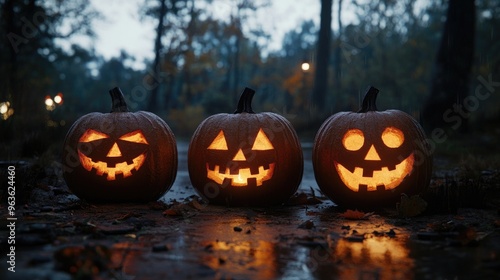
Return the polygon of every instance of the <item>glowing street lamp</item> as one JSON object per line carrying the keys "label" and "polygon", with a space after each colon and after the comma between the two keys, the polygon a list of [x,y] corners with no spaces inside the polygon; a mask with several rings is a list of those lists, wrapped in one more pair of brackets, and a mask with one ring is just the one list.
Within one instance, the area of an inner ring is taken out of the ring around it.
{"label": "glowing street lamp", "polygon": [[7,120],[12,114],[13,116],[14,110],[14,109],[10,107],[10,102],[6,101],[0,103],[0,113],[1,117],[3,120]]}
{"label": "glowing street lamp", "polygon": [[61,105],[62,105],[63,101],[63,97],[62,93],[58,93],[54,98],[51,98],[50,94],[45,97],[45,102],[46,108],[48,111],[52,111],[55,110],[56,106]]}
{"label": "glowing street lamp", "polygon": [[0,105],[0,114],[2,114],[2,115],[6,113],[7,113],[9,106],[9,102],[2,102]]}
{"label": "glowing street lamp", "polygon": [[49,96],[47,96],[45,97],[45,101],[46,109],[49,111],[53,111],[55,108],[55,103],[53,99]]}
{"label": "glowing street lamp", "polygon": [[303,62],[301,65],[301,67],[302,71],[306,72],[307,71],[310,69],[310,64],[307,62]]}
{"label": "glowing street lamp", "polygon": [[56,104],[61,105],[63,102],[63,97],[62,93],[58,93],[54,98],[55,99],[53,99]]}

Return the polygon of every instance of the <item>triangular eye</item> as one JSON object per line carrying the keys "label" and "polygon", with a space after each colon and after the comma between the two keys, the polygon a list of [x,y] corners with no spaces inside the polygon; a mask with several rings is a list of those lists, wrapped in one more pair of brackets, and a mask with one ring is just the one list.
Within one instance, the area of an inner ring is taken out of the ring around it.
{"label": "triangular eye", "polygon": [[223,131],[221,130],[207,149],[216,150],[228,150],[227,142],[226,141]]}
{"label": "triangular eye", "polygon": [[131,132],[124,135],[119,138],[121,140],[137,143],[148,144],[148,143],[145,137],[140,130],[136,130],[136,131]]}
{"label": "triangular eye", "polygon": [[261,128],[259,131],[252,147],[252,150],[270,150],[274,149],[274,148],[271,142]]}
{"label": "triangular eye", "polygon": [[96,130],[89,129],[80,137],[79,142],[83,142],[85,143],[102,139],[106,138],[110,137],[109,136],[101,132],[96,131]]}

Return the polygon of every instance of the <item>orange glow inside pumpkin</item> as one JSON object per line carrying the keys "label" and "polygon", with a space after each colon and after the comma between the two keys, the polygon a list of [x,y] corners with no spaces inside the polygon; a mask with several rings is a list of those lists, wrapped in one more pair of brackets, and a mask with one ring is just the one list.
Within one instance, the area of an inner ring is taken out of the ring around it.
{"label": "orange glow inside pumpkin", "polygon": [[[118,163],[113,167],[108,166],[107,162],[99,161],[94,161],[89,157],[79,151],[78,152],[79,158],[82,165],[87,171],[96,170],[96,174],[100,176],[104,174],[108,176],[105,178],[109,181],[116,180],[116,174],[122,174],[124,179],[132,175],[132,170],[138,170],[144,163],[146,158],[146,154],[141,154],[131,160],[133,162],[129,164],[125,161]],[[106,134],[95,130],[89,129],[80,137],[79,142],[86,143],[103,139],[110,137]],[[147,140],[140,130],[136,130],[120,137],[119,139],[125,141],[136,143],[148,144]],[[111,158],[122,157],[122,153],[116,141],[106,155],[107,158]]]}
{"label": "orange glow inside pumpkin", "polygon": [[383,132],[381,137],[385,145],[389,147],[390,148],[397,148],[401,146],[403,144],[404,140],[404,135],[402,131],[396,128],[392,127],[387,127]]}
{"label": "orange glow inside pumpkin", "polygon": [[[263,182],[271,179],[274,173],[275,163],[270,163],[267,168],[263,165],[258,167],[257,173],[252,174],[251,168],[239,168],[237,174],[231,174],[230,168],[226,167],[223,171],[217,164],[212,171],[207,162],[206,166],[207,172],[207,177],[217,183],[222,184],[225,179],[231,179],[231,185],[237,187],[248,186],[248,179],[255,178],[257,186],[261,186]],[[258,151],[273,150],[274,148],[271,142],[262,129],[260,129],[252,146],[252,150]],[[221,130],[208,147],[209,150],[228,150],[227,142],[224,135],[223,131]],[[246,162],[247,160],[241,148],[240,148],[232,159],[232,161]]]}
{"label": "orange glow inside pumpkin", "polygon": [[345,134],[343,138],[342,142],[345,148],[350,151],[354,151],[358,150],[363,146],[364,142],[364,135],[362,131],[358,129],[349,129]]}
{"label": "orange glow inside pumpkin", "polygon": [[[378,187],[382,187],[386,190],[394,189],[412,172],[414,163],[414,156],[413,153],[397,164],[392,171],[387,167],[383,167],[379,170],[374,170],[372,176],[368,177],[363,176],[364,171],[362,167],[355,167],[353,172],[350,171],[341,164],[335,161],[336,169],[341,179],[346,186],[353,191],[358,192],[360,189],[360,185],[365,185],[368,191],[376,191]],[[342,141],[345,148],[350,151],[360,150],[364,143],[364,136],[362,131],[358,129],[350,129],[345,134]],[[390,148],[399,148],[404,142],[404,133],[400,130],[394,127],[388,127],[383,132],[381,136],[383,143]],[[368,161],[380,161],[381,159],[373,144],[371,146],[364,159]]]}
{"label": "orange glow inside pumpkin", "polygon": [[250,168],[242,168],[238,170],[238,174],[231,174],[229,167],[221,171],[217,164],[212,171],[206,163],[207,173],[207,177],[217,183],[222,184],[225,178],[231,179],[231,186],[242,187],[248,185],[248,179],[252,178],[256,178],[256,186],[262,186],[263,182],[268,180],[272,178],[274,172],[275,164],[271,162],[268,169],[265,169],[264,166],[259,166],[257,174],[252,174]]}

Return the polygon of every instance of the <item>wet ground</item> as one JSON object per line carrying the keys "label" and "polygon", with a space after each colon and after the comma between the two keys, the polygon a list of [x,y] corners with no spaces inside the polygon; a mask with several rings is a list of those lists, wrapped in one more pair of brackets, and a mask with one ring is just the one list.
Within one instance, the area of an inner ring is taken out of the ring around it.
{"label": "wet ground", "polygon": [[[459,208],[451,214],[436,214],[407,218],[400,217],[395,208],[371,213],[347,213],[320,195],[314,179],[310,159],[311,145],[303,144],[306,161],[303,181],[299,190],[302,195],[292,200],[290,205],[270,208],[230,208],[202,204],[190,186],[186,163],[187,144],[179,144],[179,170],[175,184],[159,203],[95,205],[82,202],[68,192],[56,173],[40,178],[29,199],[19,208],[15,240],[15,274],[7,270],[6,259],[9,249],[5,242],[9,233],[5,224],[1,228],[2,251],[0,279],[416,279],[498,279],[500,272],[500,216],[497,207],[487,207],[483,209]],[[0,223],[7,223],[5,213]]]}

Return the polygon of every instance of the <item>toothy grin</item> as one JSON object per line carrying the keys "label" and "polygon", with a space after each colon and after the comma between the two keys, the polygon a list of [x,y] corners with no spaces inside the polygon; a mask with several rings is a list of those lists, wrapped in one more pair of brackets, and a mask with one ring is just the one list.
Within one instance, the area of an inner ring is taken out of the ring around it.
{"label": "toothy grin", "polygon": [[395,168],[383,167],[379,170],[373,170],[372,176],[366,176],[367,172],[360,167],[355,167],[354,171],[350,171],[339,163],[335,162],[336,169],[344,185],[353,191],[357,192],[365,190],[368,191],[375,191],[380,188],[386,190],[390,190],[395,188],[400,185],[403,180],[410,174],[413,169],[414,159],[413,152],[412,154],[395,166]]}
{"label": "toothy grin", "polygon": [[221,173],[220,168],[217,164],[212,170],[207,163],[206,165],[207,173],[207,178],[212,180],[221,185],[225,179],[231,179],[231,185],[239,187],[248,185],[248,179],[255,178],[257,186],[262,186],[263,182],[268,180],[272,178],[274,171],[275,163],[271,163],[267,169],[263,166],[259,166],[257,174],[252,174],[251,168],[244,168],[238,169],[238,174],[231,174],[230,168],[227,168]]}
{"label": "toothy grin", "polygon": [[132,175],[132,170],[138,170],[143,164],[147,155],[142,154],[132,159],[132,163],[122,162],[118,163],[113,167],[108,167],[108,164],[106,162],[100,161],[95,162],[90,158],[78,151],[79,157],[83,167],[88,171],[90,171],[94,168],[96,170],[96,174],[101,176],[106,173],[108,181],[112,181],[116,179],[116,174],[123,174],[123,179]]}

